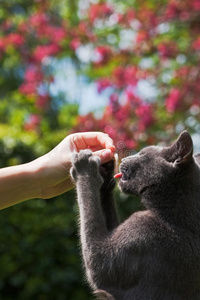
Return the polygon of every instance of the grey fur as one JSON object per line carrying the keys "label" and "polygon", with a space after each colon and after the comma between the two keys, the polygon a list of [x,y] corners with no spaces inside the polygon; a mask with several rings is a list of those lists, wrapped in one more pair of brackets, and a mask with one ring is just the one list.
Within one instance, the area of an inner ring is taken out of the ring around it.
{"label": "grey fur", "polygon": [[140,196],[147,210],[134,213],[123,223],[119,224],[112,192],[115,183],[112,178],[113,162],[100,166],[100,161],[88,149],[74,155],[71,172],[73,178],[76,183],[80,215],[80,232],[83,256],[88,280],[99,299],[134,300],[200,300],[200,167],[200,155],[192,156],[193,146],[190,135],[185,131],[171,147],[165,148],[153,146],[145,148],[137,154],[123,159],[120,169],[123,175],[119,182],[120,189],[124,192]]}

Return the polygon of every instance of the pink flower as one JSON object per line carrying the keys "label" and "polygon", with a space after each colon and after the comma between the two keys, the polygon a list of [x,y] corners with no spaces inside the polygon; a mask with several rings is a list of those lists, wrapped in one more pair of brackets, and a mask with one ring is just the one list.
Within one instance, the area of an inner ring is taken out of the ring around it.
{"label": "pink flower", "polygon": [[58,43],[62,42],[66,35],[66,31],[63,28],[59,27],[52,26],[47,24],[47,25],[40,27],[37,28],[37,34],[39,38],[45,38],[52,42],[54,44],[60,44]]}
{"label": "pink flower", "polygon": [[126,105],[124,106],[119,107],[115,114],[115,119],[116,117],[117,121],[121,123],[129,119],[130,117],[130,113],[131,111],[129,106]]}
{"label": "pink flower", "polygon": [[193,42],[192,46],[194,50],[200,50],[200,37],[199,37]]}
{"label": "pink flower", "polygon": [[186,65],[184,66],[183,66],[176,70],[176,78],[180,78],[187,79],[187,77],[189,74],[191,70],[191,67]]}
{"label": "pink flower", "polygon": [[24,44],[24,38],[21,34],[15,33],[11,33],[6,37],[5,41],[6,45],[11,45],[17,47],[15,46],[20,46]]}
{"label": "pink flower", "polygon": [[62,28],[56,27],[54,27],[52,31],[52,35],[51,39],[53,43],[54,40],[55,43],[59,43],[61,42],[65,39],[66,35],[66,31]]}
{"label": "pink flower", "polygon": [[136,42],[139,43],[140,43],[147,40],[149,37],[148,38],[148,33],[145,31],[139,31],[136,38]]}
{"label": "pink flower", "polygon": [[140,105],[141,105],[142,100],[137,96],[133,93],[134,92],[130,90],[126,90],[125,93],[126,99],[129,106],[130,104],[130,107],[134,107],[134,108],[139,106]]}
{"label": "pink flower", "polygon": [[138,123],[138,127],[139,131],[143,131],[147,129],[154,121],[153,114],[153,109],[151,105],[149,104],[141,104],[135,111],[135,115],[139,118]]}
{"label": "pink flower", "polygon": [[168,42],[170,43],[160,43],[157,47],[158,51],[160,55],[160,56],[165,57],[173,57],[176,53],[177,49],[177,45],[173,42]]}
{"label": "pink flower", "polygon": [[193,0],[192,3],[192,7],[196,10],[200,10],[200,0]]}
{"label": "pink flower", "polygon": [[97,83],[97,89],[98,93],[100,93],[106,89],[107,88],[111,86],[111,83],[109,79],[107,78],[102,78],[98,80]]}
{"label": "pink flower", "polygon": [[25,95],[34,95],[36,93],[37,89],[37,83],[35,82],[24,82],[20,87],[19,89],[20,93],[24,94]]}
{"label": "pink flower", "polygon": [[125,70],[125,71],[124,75],[126,84],[129,85],[135,86],[136,85],[138,80],[137,79],[137,68],[134,66],[128,66]]}
{"label": "pink flower", "polygon": [[137,146],[136,140],[135,142],[133,139],[126,139],[126,145],[128,149],[135,149]]}
{"label": "pink flower", "polygon": [[29,24],[34,27],[38,27],[45,26],[47,23],[48,25],[48,16],[44,13],[36,13],[32,15],[29,19]]}
{"label": "pink flower", "polygon": [[104,132],[108,134],[111,138],[113,138],[117,136],[117,131],[114,127],[114,126],[107,124],[104,128]]}
{"label": "pink flower", "polygon": [[39,96],[36,101],[36,107],[37,107],[44,110],[47,108],[48,108],[48,107],[50,100],[49,95],[39,95]]}
{"label": "pink flower", "polygon": [[110,57],[112,53],[112,51],[110,47],[106,46],[105,46],[101,45],[103,46],[98,46],[95,50],[98,55],[98,59],[97,59],[96,63],[106,63]]}
{"label": "pink flower", "polygon": [[114,93],[110,95],[112,96],[109,97],[110,101],[110,103],[117,103],[119,99],[119,98],[118,94]]}
{"label": "pink flower", "polygon": [[117,111],[119,107],[119,103],[118,102],[119,98],[117,94],[115,93],[113,93],[109,98],[110,102],[109,100],[109,110],[111,114],[116,112]]}
{"label": "pink flower", "polygon": [[24,77],[24,81],[22,85],[20,86],[19,90],[22,94],[29,95],[34,95],[37,93],[37,89],[39,85],[42,81],[43,79],[43,75],[41,71],[35,66],[30,66],[25,72]]}
{"label": "pink flower", "polygon": [[5,43],[5,39],[2,37],[0,37],[0,52],[4,52],[6,49]]}
{"label": "pink flower", "polygon": [[89,15],[89,19],[93,22],[98,18],[103,18],[107,17],[113,13],[113,9],[106,3],[97,3],[99,4],[94,4],[90,6]]}
{"label": "pink flower", "polygon": [[133,86],[135,86],[136,85],[138,80],[137,77],[137,70],[135,66],[128,66],[125,68],[121,67],[123,66],[117,66],[113,71],[114,82],[118,88],[122,88],[130,85]]}
{"label": "pink flower", "polygon": [[178,5],[178,2],[172,1],[170,1],[172,2],[168,4],[167,7],[165,14],[167,17],[167,18],[171,19],[178,16],[180,12],[180,9]]}
{"label": "pink flower", "polygon": [[181,93],[179,89],[175,88],[173,88],[170,92],[168,97],[165,102],[167,111],[172,113],[173,112],[177,110],[180,106],[181,102]]}
{"label": "pink flower", "polygon": [[41,71],[34,67],[32,67],[28,68],[25,72],[25,73],[24,77],[25,81],[30,82],[38,82],[42,81],[43,77],[43,73],[42,75]]}
{"label": "pink flower", "polygon": [[134,9],[130,8],[132,9],[129,9],[126,15],[126,19],[127,17],[128,22],[132,22],[135,18],[136,14]]}
{"label": "pink flower", "polygon": [[121,88],[125,86],[126,85],[125,78],[125,69],[121,66],[117,66],[119,67],[116,67],[113,71],[114,82],[118,88]]}
{"label": "pink flower", "polygon": [[81,46],[81,42],[80,39],[76,38],[74,39],[70,42],[70,47],[72,50],[76,50],[77,48]]}
{"label": "pink flower", "polygon": [[57,54],[60,50],[60,49],[57,45],[51,44],[50,45],[46,45],[38,46],[36,47],[33,54],[33,58],[38,62],[42,61],[45,57],[53,56],[53,55]]}

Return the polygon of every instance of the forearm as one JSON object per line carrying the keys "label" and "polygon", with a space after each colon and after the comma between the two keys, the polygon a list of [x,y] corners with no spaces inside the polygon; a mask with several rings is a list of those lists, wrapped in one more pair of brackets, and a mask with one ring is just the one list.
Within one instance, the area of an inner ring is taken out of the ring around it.
{"label": "forearm", "polygon": [[0,209],[2,209],[26,200],[39,197],[41,193],[40,189],[41,189],[39,172],[41,167],[36,161],[35,161],[29,163],[11,167],[4,168],[0,169]]}
{"label": "forearm", "polygon": [[107,230],[103,214],[100,203],[100,193],[97,186],[95,182],[93,182],[92,178],[88,179],[87,177],[83,177],[78,179],[77,184],[77,191],[79,207],[80,217],[80,221],[82,236],[86,236],[86,239],[91,241],[96,237],[101,238],[107,234]]}

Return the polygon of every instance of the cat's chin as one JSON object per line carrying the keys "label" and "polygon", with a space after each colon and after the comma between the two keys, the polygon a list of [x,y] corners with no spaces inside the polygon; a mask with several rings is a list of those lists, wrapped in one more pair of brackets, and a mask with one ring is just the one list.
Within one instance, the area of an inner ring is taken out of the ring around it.
{"label": "cat's chin", "polygon": [[130,193],[130,188],[129,187],[128,180],[126,179],[121,178],[118,183],[119,189],[124,193]]}

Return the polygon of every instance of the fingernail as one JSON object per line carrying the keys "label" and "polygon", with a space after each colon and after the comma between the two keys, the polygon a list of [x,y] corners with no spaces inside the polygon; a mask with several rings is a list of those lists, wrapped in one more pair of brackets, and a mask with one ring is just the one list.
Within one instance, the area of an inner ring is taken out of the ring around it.
{"label": "fingernail", "polygon": [[110,146],[109,148],[112,152],[116,152],[116,149],[114,145]]}

